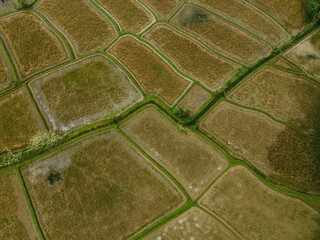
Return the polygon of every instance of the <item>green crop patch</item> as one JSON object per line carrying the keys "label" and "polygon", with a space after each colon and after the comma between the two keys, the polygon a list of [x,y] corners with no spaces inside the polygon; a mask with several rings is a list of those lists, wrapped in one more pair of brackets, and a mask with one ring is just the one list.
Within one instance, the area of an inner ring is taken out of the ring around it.
{"label": "green crop patch", "polygon": [[110,21],[92,5],[89,1],[85,0],[69,1],[71,0],[57,0],[53,1],[49,0],[42,0],[37,3],[37,8],[42,12],[68,36],[74,47],[78,56],[106,46],[116,37],[116,32]]}
{"label": "green crop patch", "polygon": [[319,193],[320,191],[320,164],[319,160],[320,156],[320,144],[319,140],[315,140],[301,135],[282,124],[272,120],[264,114],[256,111],[238,107],[227,102],[223,101],[206,116],[200,124],[200,128],[209,135],[225,146],[238,156],[246,161],[268,177],[280,183],[305,191]]}
{"label": "green crop patch", "polygon": [[248,170],[242,166],[237,166],[232,168],[218,180],[204,196],[200,201],[200,204],[213,213],[217,215],[220,219],[233,227],[239,234],[242,239],[288,240],[297,239],[313,240],[319,238],[320,220],[320,214],[300,200],[281,194],[270,189],[262,183]]}
{"label": "green crop patch", "polygon": [[91,56],[69,65],[35,80],[30,83],[33,94],[52,129],[66,132],[74,128],[78,128],[83,125],[104,119],[110,117],[114,117],[138,101],[142,99],[142,95],[123,71],[109,59],[103,55],[98,54]]}
{"label": "green crop patch", "polygon": [[198,80],[212,90],[216,90],[222,87],[222,85],[236,73],[240,65],[224,58],[212,52],[190,38],[178,32],[168,25],[158,24],[147,32],[143,37],[152,43],[168,56],[180,69],[189,75]]}
{"label": "green crop patch", "polygon": [[190,84],[190,82],[180,75],[165,61],[149,47],[141,42],[130,36],[126,36],[117,41],[108,51],[127,67],[148,94],[154,93],[166,101],[169,105],[173,105],[176,100],[180,97]]}
{"label": "green crop patch", "polygon": [[267,45],[253,36],[218,17],[203,9],[192,5],[185,5],[173,19],[172,22],[180,28],[196,36],[216,50],[237,60],[246,64],[250,64],[255,62],[261,58],[266,56],[271,52],[271,48]]}
{"label": "green crop patch", "polygon": [[284,72],[270,67],[266,67],[261,69],[229,95],[228,98],[238,103],[248,106],[261,109],[269,113],[276,118],[291,124],[305,133],[316,136],[320,136],[320,85],[307,77]]}
{"label": "green crop patch", "polygon": [[25,198],[24,194],[17,175],[15,172],[11,172],[4,174],[0,175],[0,210],[1,214],[0,219],[0,239],[17,239],[32,240],[39,239],[37,232],[33,224],[31,216]]}
{"label": "green crop patch", "polygon": [[246,2],[241,0],[231,0],[227,1],[223,0],[193,0],[191,1],[202,5],[224,16],[242,26],[259,36],[269,43],[274,46],[280,46],[286,41],[290,39],[290,35],[283,30],[277,23],[255,8]]}
{"label": "green crop patch", "polygon": [[181,192],[162,174],[115,130],[111,129],[101,133],[88,137],[28,166],[22,170],[30,196],[34,205],[42,228],[47,239],[122,239],[137,232],[159,218],[177,209],[185,200]]}
{"label": "green crop patch", "polygon": [[156,0],[142,0],[145,2],[155,11],[160,19],[168,19],[174,12],[183,2],[183,0],[160,0],[162,1]]}
{"label": "green crop patch", "polygon": [[219,176],[228,166],[228,161],[222,152],[221,152],[194,132],[183,133],[164,116],[154,108],[148,108],[123,124],[120,127],[126,134],[150,156],[170,172],[180,183],[190,195],[194,199],[202,193],[211,182]]}
{"label": "green crop patch", "polygon": [[49,67],[62,62],[68,59],[68,54],[61,40],[34,14],[30,12],[18,12],[0,19],[0,33],[3,37],[8,48],[19,71],[21,78],[25,78],[40,71],[44,70]]}

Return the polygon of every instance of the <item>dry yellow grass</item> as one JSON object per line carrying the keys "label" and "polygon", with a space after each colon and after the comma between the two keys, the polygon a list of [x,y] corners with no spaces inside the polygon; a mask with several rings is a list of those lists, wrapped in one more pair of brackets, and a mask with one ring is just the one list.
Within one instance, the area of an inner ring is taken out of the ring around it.
{"label": "dry yellow grass", "polygon": [[6,43],[13,56],[22,78],[24,78],[37,72],[59,63],[67,59],[68,57],[67,53],[61,40],[34,14],[30,12],[18,12],[20,13],[15,13],[1,19],[0,22],[0,32],[4,37]]}
{"label": "dry yellow grass", "polygon": [[25,178],[27,187],[35,208],[42,228],[47,239],[123,239],[149,224],[179,207],[185,200],[180,191],[144,157],[115,130],[111,130],[88,137],[74,144],[23,169],[22,173]]}
{"label": "dry yellow grass", "polygon": [[168,19],[174,12],[183,2],[183,0],[160,0],[162,1],[156,0],[142,0],[145,2],[155,11],[160,19]]}
{"label": "dry yellow grass", "polygon": [[39,2],[38,9],[51,19],[53,23],[57,25],[68,37],[72,43],[78,55],[84,54],[94,50],[103,48],[108,44],[116,37],[116,33],[112,24],[109,20],[95,9],[93,5],[86,0],[79,0],[75,1],[65,0],[57,0],[53,1],[49,0],[44,0]]}
{"label": "dry yellow grass", "polygon": [[153,17],[151,13],[144,8],[141,4],[134,0],[97,0],[97,2],[115,18],[120,25],[122,31],[131,31],[137,33],[141,32],[145,28],[153,22]]}
{"label": "dry yellow grass", "polygon": [[240,235],[243,239],[258,240],[256,239],[273,240],[291,240],[295,239],[312,240],[318,239],[320,226],[320,214],[300,200],[283,195],[270,189],[262,183],[248,170],[242,166],[237,166],[232,168],[217,181],[200,201],[200,204],[217,215],[221,219],[233,227]]}
{"label": "dry yellow grass", "polygon": [[10,85],[11,82],[13,77],[12,78],[12,73],[9,69],[9,68],[8,64],[6,60],[3,52],[1,48],[0,50],[0,91],[6,88]]}
{"label": "dry yellow grass", "polygon": [[167,62],[165,61],[149,47],[131,36],[126,36],[117,41],[108,51],[112,54],[129,69],[148,94],[155,93],[166,101],[170,105],[172,105],[186,89],[190,83],[190,82],[173,70]]}
{"label": "dry yellow grass", "polygon": [[188,37],[178,32],[169,26],[170,25],[159,24],[149,30],[143,37],[145,38],[153,44],[163,52],[183,71],[201,82],[209,88],[213,90],[219,89],[231,76],[235,74],[240,65],[230,61],[214,53]]}
{"label": "dry yellow grass", "polygon": [[200,39],[218,51],[235,59],[246,64],[250,64],[255,62],[261,58],[266,56],[271,52],[271,48],[266,44],[254,37],[218,17],[203,9],[192,5],[185,5],[173,19],[172,22],[173,23],[183,30],[195,35]]}
{"label": "dry yellow grass", "polygon": [[272,63],[272,65],[282,68],[286,70],[297,72],[301,72],[299,68],[284,58],[280,56],[281,57],[277,57]]}
{"label": "dry yellow grass", "polygon": [[247,3],[242,0],[227,0],[229,1],[221,0],[193,0],[191,1],[202,5],[225,16],[226,17],[242,26],[256,34],[272,45],[275,46],[280,46],[286,41],[290,39],[289,34],[284,31],[277,23]]}

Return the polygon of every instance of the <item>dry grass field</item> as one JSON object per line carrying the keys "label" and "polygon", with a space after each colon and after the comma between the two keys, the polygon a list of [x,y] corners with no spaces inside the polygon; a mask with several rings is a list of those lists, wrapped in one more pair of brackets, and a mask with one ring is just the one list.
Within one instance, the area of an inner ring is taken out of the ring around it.
{"label": "dry grass field", "polygon": [[3,35],[5,42],[13,56],[13,61],[14,59],[22,79],[37,72],[59,63],[67,59],[68,55],[62,42],[36,15],[30,12],[19,12],[0,19],[0,34]]}
{"label": "dry grass field", "polygon": [[274,64],[274,66],[282,68],[286,70],[297,72],[301,72],[299,68],[284,58],[280,56],[276,58],[272,63],[273,66]]}
{"label": "dry grass field", "polygon": [[73,128],[82,126],[88,123],[100,120],[105,119],[107,111],[112,111],[115,115],[120,113],[138,101],[143,97],[125,73],[109,59],[102,55],[94,55],[90,57],[67,66],[33,81],[30,85],[34,96],[37,100],[44,114],[54,130],[68,131]]}
{"label": "dry grass field", "polygon": [[204,6],[224,16],[242,26],[259,36],[273,46],[280,46],[286,41],[290,39],[289,34],[284,31],[277,23],[253,7],[249,4],[242,0],[227,0],[229,1],[221,0],[192,0],[192,2],[203,5]]}
{"label": "dry grass field", "polygon": [[182,132],[157,110],[149,107],[120,126],[120,127],[126,134],[130,138],[146,152],[150,156],[169,171],[185,189],[193,199],[195,199],[217,177],[228,166],[228,162],[224,154],[210,144],[202,138],[193,132],[185,133]]}
{"label": "dry grass field", "polygon": [[136,33],[140,32],[150,24],[154,21],[152,14],[143,7],[140,3],[135,0],[116,0],[118,1],[110,0],[96,0],[103,8],[109,12],[114,19],[116,19],[120,26],[123,31],[130,31]]}
{"label": "dry grass field", "polygon": [[320,81],[320,31],[318,30],[303,41],[301,42],[293,48],[288,52],[284,55],[294,62],[299,66],[304,69],[307,73],[313,76],[318,78]]}
{"label": "dry grass field", "polygon": [[39,239],[38,235],[34,226],[32,220],[19,180],[17,174],[14,172],[10,172],[5,174],[0,175],[0,213],[1,211],[0,220],[0,238],[4,240],[14,240],[18,239],[25,240],[34,240]]}
{"label": "dry grass field", "polygon": [[190,38],[176,31],[168,25],[162,24],[158,24],[147,32],[143,37],[153,44],[169,57],[181,70],[201,82],[209,88],[213,90],[219,89],[229,78],[236,73],[240,65],[230,61],[212,52]]}
{"label": "dry grass field", "polygon": [[28,190],[37,212],[41,226],[47,239],[106,239],[121,239],[136,232],[161,216],[175,209],[184,202],[184,197],[172,184],[116,131],[112,129],[103,133],[89,137],[53,155],[39,161],[22,170],[25,178]]}
{"label": "dry grass field", "polygon": [[248,170],[242,166],[237,166],[232,168],[217,181],[200,201],[200,204],[217,215],[221,219],[233,227],[238,232],[243,239],[286,240],[300,239],[307,240],[313,240],[318,239],[319,235],[320,221],[320,214],[300,200],[283,195],[270,189],[262,183]]}
{"label": "dry grass field", "polygon": [[51,19],[54,24],[66,34],[72,43],[78,55],[81,55],[104,47],[108,44],[117,36],[114,28],[109,20],[95,9],[92,4],[85,0],[72,1],[68,0],[57,0],[53,1],[49,0],[43,0],[38,3],[38,9]]}
{"label": "dry grass field", "polygon": [[202,130],[243,158],[268,177],[276,181],[306,191],[315,192],[320,193],[320,164],[319,160],[320,156],[320,142],[303,136],[290,129],[284,125],[274,121],[263,114],[259,112],[238,107],[232,104],[223,101],[206,116],[199,126]]}
{"label": "dry grass field", "polygon": [[13,77],[11,72],[9,69],[8,63],[7,62],[4,56],[2,49],[0,49],[0,91],[6,88],[11,84]]}
{"label": "dry grass field", "polygon": [[184,239],[203,240],[207,239],[230,240],[236,240],[237,238],[231,233],[220,223],[214,219],[204,212],[197,208],[191,208],[191,209],[165,225],[161,227],[151,234],[143,239],[150,240],[158,239],[165,240],[177,240]]}
{"label": "dry grass field", "polygon": [[32,136],[35,135],[38,130],[44,130],[44,127],[41,121],[37,111],[30,98],[26,89],[21,87],[20,89],[0,99],[0,153],[8,149],[12,149],[21,147],[27,144],[27,143]]}
{"label": "dry grass field", "polygon": [[320,136],[320,85],[308,78],[301,76],[285,72],[269,67],[265,67],[259,71],[250,78],[229,95],[228,98],[235,102],[248,106],[261,109],[269,113],[278,119],[285,121],[296,127],[306,133],[311,135]]}
{"label": "dry grass field", "polygon": [[156,13],[160,19],[168,19],[174,12],[184,1],[182,0],[160,0],[162,1],[156,0],[142,0],[146,3],[152,8],[152,10],[156,12]]}
{"label": "dry grass field", "polygon": [[190,116],[191,116],[197,112],[212,96],[209,92],[197,84],[196,83],[176,107],[176,108],[185,112],[189,112]]}
{"label": "dry grass field", "polygon": [[234,58],[235,59],[246,64],[250,64],[255,62],[259,59],[268,55],[271,51],[270,47],[261,41],[218,17],[203,9],[190,5],[185,5],[173,19],[172,23],[176,25],[180,28],[190,33],[195,35],[200,39],[204,41],[213,48],[222,53]]}
{"label": "dry grass field", "polygon": [[122,38],[111,47],[108,51],[127,67],[148,94],[154,93],[171,105],[179,98],[190,84],[190,82],[180,75],[165,61],[149,47],[131,36],[127,36]]}
{"label": "dry grass field", "polygon": [[267,0],[245,0],[258,7],[269,14],[288,30],[290,34],[295,35],[302,30],[309,24],[311,20],[307,12],[308,4],[307,0],[271,0],[273,1]]}

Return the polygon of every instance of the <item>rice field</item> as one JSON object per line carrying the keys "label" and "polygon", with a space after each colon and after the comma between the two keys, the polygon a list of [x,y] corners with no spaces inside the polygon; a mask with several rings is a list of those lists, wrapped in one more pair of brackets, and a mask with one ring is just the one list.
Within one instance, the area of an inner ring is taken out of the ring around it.
{"label": "rice field", "polygon": [[6,60],[3,52],[1,48],[0,51],[0,91],[5,89],[5,88],[9,87],[11,83],[13,78],[11,70],[9,68],[7,60]]}
{"label": "rice field", "polygon": [[147,4],[151,7],[151,8],[158,16],[158,18],[163,19],[168,19],[178,8],[184,1],[182,0],[164,0],[160,1],[156,0],[142,0]]}
{"label": "rice field", "polygon": [[279,56],[281,57],[276,58],[272,63],[273,66],[279,67],[283,69],[295,72],[301,72],[299,68],[283,57]]}

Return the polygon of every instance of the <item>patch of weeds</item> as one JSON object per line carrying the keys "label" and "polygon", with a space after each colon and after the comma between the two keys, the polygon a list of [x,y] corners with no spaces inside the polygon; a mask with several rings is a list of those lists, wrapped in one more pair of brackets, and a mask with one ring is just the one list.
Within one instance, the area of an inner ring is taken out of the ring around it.
{"label": "patch of weeds", "polygon": [[28,0],[13,0],[13,3],[16,10],[28,9],[29,8],[33,5],[32,4],[31,2],[30,4]]}
{"label": "patch of weeds", "polygon": [[179,118],[186,122],[190,122],[191,120],[191,113],[189,109],[185,110],[181,109],[178,109],[174,107],[172,107],[171,110],[174,115]]}
{"label": "patch of weeds", "polygon": [[311,17],[314,22],[318,22],[320,18],[320,0],[308,0],[309,5],[308,7],[308,11],[311,16]]}
{"label": "patch of weeds", "polygon": [[4,154],[0,156],[0,167],[6,167],[14,164],[20,161],[21,159],[21,154],[17,153],[16,154],[9,150],[6,150],[8,151]]}
{"label": "patch of weeds", "polygon": [[42,149],[46,147],[52,146],[53,144],[57,142],[58,138],[58,136],[52,131],[38,131],[29,141],[28,145],[28,149],[31,150],[37,150]]}

